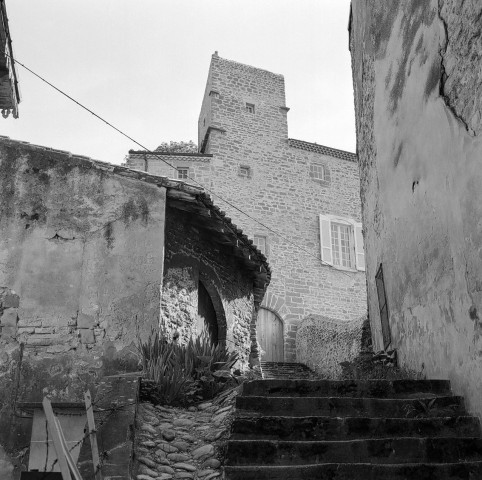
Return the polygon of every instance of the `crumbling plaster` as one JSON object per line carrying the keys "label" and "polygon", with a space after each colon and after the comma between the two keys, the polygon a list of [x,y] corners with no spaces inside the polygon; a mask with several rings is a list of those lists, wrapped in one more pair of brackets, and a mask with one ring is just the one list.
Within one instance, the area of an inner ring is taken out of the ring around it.
{"label": "crumbling plaster", "polygon": [[482,322],[479,317],[482,306],[482,227],[481,170],[482,140],[477,134],[480,128],[480,20],[481,6],[474,1],[387,2],[380,0],[352,0],[351,44],[358,148],[360,164],[362,205],[366,252],[369,311],[376,348],[382,348],[382,342],[375,277],[379,264],[383,263],[393,347],[398,348],[400,363],[434,378],[449,378],[455,391],[465,395],[470,410],[482,416]]}
{"label": "crumbling plaster", "polygon": [[89,375],[91,380],[114,371],[137,368],[137,361],[134,345],[137,333],[143,336],[159,322],[160,285],[162,280],[165,206],[165,189],[114,174],[92,166],[91,162],[64,153],[5,140],[0,143],[0,178],[2,195],[0,209],[0,284],[14,290],[20,297],[16,335],[11,340],[25,345],[22,373],[29,376],[22,381],[22,396],[31,399],[43,396],[43,388],[48,388],[51,395],[64,399],[77,396],[75,377]]}

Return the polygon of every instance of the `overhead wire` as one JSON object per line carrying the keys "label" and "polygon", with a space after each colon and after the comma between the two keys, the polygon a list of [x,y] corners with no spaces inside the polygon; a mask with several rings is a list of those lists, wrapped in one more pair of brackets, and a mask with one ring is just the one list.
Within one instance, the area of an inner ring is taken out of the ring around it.
{"label": "overhead wire", "polygon": [[[105,119],[50,82],[18,60],[5,53],[12,60],[13,64],[18,64],[26,70],[58,92],[88,112],[111,128],[143,149],[148,154],[155,156],[175,170],[175,166],[163,158],[158,152],[151,150]],[[219,199],[229,206],[285,241],[294,246],[300,251],[318,260],[324,265],[331,266],[330,264],[321,259],[321,255],[316,255],[306,249],[279,232],[275,230],[243,210],[214,191],[188,175],[187,178],[215,197]],[[340,270],[341,273],[349,276],[347,272]]]}

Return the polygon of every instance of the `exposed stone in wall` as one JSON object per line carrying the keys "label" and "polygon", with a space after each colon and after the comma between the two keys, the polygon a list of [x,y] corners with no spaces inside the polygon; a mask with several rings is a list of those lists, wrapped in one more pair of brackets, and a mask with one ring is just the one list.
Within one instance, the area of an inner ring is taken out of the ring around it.
{"label": "exposed stone in wall", "polygon": [[165,188],[112,173],[114,167],[58,151],[1,138],[0,145],[0,188],[3,193],[0,204],[0,255],[2,262],[0,285],[8,286],[20,294],[22,300],[18,306],[3,309],[1,339],[10,337],[24,344],[23,361],[19,395],[25,400],[39,400],[47,392],[61,400],[82,398],[84,386],[93,383],[98,375],[136,369],[138,361],[135,343],[137,332],[143,335],[159,322],[159,288],[162,276],[165,203]]}
{"label": "exposed stone in wall", "polygon": [[161,305],[161,322],[172,336],[177,331],[180,335],[180,343],[186,343],[193,334],[195,336],[201,332],[196,332],[196,322],[198,298],[198,287],[194,276],[193,267],[189,266],[179,267],[168,268],[164,277],[163,286],[163,293]]}
{"label": "exposed stone in wall", "polygon": [[179,330],[182,341],[186,341],[191,335],[196,335],[196,319],[198,311],[198,284],[200,278],[211,297],[216,313],[220,339],[226,342],[228,349],[236,351],[239,355],[241,368],[248,364],[251,348],[251,325],[254,303],[252,278],[249,273],[241,270],[235,258],[226,254],[208,238],[201,235],[193,225],[188,215],[168,207],[166,221],[165,273],[162,296],[162,317],[171,331]]}
{"label": "exposed stone in wall", "polygon": [[303,320],[297,330],[296,343],[298,361],[307,365],[323,378],[338,379],[342,371],[340,363],[344,361],[350,361],[358,355],[360,351],[363,324],[365,317],[348,321],[335,320],[317,315],[311,315]]}
{"label": "exposed stone in wall", "polygon": [[482,4],[475,0],[439,0],[439,13],[443,23],[446,35],[445,47],[442,51],[442,66],[441,91],[448,105],[465,124],[469,131],[476,134],[480,134],[482,130],[482,99],[480,93],[482,89],[482,72],[479,67],[482,60],[482,34],[481,30]]}

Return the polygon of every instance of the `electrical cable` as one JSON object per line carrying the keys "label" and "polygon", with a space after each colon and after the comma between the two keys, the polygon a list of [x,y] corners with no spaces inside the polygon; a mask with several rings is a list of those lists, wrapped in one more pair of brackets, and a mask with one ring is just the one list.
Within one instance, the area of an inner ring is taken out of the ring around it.
{"label": "electrical cable", "polygon": [[[147,153],[155,156],[172,168],[175,169],[173,165],[164,159],[159,153],[152,151],[136,140],[75,99],[16,59],[5,53],[13,62],[18,64],[45,83],[70,100],[116,131],[120,134],[140,147]],[[330,266],[330,264],[322,260],[320,255],[315,255],[277,231],[268,226],[259,220],[252,216],[201,183],[193,178],[188,176],[187,178],[215,197],[219,199],[229,206],[285,241],[294,246],[300,251],[320,261],[323,265]],[[349,274],[340,269],[339,272],[351,278]]]}

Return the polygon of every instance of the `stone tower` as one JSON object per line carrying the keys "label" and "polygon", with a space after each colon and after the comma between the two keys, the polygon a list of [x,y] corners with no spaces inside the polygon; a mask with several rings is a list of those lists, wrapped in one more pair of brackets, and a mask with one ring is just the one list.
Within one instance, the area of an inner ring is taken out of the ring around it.
{"label": "stone tower", "polygon": [[[342,349],[332,338],[344,320],[359,320],[366,312],[366,293],[361,228],[358,166],[355,154],[303,141],[288,138],[288,129],[284,77],[278,74],[221,58],[216,52],[212,57],[198,124],[199,154],[167,156],[130,152],[126,165],[160,175],[173,176],[188,182],[195,181],[205,186],[216,202],[253,241],[266,256],[272,269],[271,282],[258,315],[258,336],[265,360],[305,362],[316,368],[321,364],[315,357],[325,358],[324,364],[339,368],[337,362],[348,359],[351,353]],[[344,337],[347,330],[346,322],[342,328]],[[326,356],[331,356],[333,363],[326,362]],[[169,166],[162,159],[168,160]]]}

